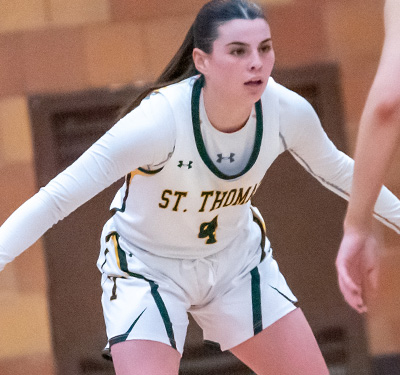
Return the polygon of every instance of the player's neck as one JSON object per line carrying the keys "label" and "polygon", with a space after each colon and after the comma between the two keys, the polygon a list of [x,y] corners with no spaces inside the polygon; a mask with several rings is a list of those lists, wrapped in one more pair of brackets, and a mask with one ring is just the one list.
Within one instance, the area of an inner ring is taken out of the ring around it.
{"label": "player's neck", "polygon": [[206,90],[203,90],[204,104],[208,119],[213,126],[213,127],[222,132],[228,133],[232,133],[241,129],[246,123],[252,111],[252,105],[246,105],[241,101],[235,102],[221,95],[216,96]]}

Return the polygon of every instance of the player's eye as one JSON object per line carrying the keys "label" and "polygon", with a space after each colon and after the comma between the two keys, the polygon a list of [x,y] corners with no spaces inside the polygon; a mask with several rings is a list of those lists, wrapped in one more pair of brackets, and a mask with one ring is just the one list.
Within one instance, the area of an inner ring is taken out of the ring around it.
{"label": "player's eye", "polygon": [[235,48],[230,51],[230,54],[234,56],[240,56],[244,55],[246,51],[244,50],[246,49],[239,47],[241,48]]}
{"label": "player's eye", "polygon": [[269,52],[272,48],[272,45],[270,44],[264,44],[266,45],[262,45],[259,49],[260,52],[265,53]]}

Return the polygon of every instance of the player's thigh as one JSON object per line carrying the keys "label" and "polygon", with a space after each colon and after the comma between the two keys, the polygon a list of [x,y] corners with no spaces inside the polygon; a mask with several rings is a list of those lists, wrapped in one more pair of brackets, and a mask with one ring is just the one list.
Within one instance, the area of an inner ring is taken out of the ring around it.
{"label": "player's thigh", "polygon": [[309,325],[301,310],[297,308],[274,323],[255,336],[239,345],[231,349],[232,353],[259,375],[266,374],[293,375],[329,375],[328,370],[317,343]]}
{"label": "player's thigh", "polygon": [[115,371],[117,375],[178,375],[181,356],[179,352],[168,345],[156,341],[144,340],[130,340],[112,345],[111,352]]}

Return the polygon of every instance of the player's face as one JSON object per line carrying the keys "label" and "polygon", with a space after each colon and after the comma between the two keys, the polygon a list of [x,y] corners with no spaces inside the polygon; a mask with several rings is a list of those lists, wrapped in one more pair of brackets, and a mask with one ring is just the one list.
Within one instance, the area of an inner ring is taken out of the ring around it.
{"label": "player's face", "polygon": [[267,84],[268,79],[274,66],[275,56],[272,44],[270,28],[267,22],[263,19],[248,20],[242,19],[236,19],[222,24],[218,29],[219,35],[213,44],[213,50],[211,54],[207,55],[208,62],[206,74],[206,84],[217,89],[222,89],[222,94],[243,100],[249,99],[254,103],[260,98]]}

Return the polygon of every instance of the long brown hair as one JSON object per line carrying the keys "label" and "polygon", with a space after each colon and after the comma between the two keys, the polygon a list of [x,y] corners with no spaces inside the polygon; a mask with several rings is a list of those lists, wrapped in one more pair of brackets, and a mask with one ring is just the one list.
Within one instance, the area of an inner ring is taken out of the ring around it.
{"label": "long brown hair", "polygon": [[176,83],[199,73],[196,69],[193,61],[192,54],[194,48],[198,48],[207,53],[212,53],[213,42],[218,38],[218,27],[226,22],[236,19],[255,19],[259,18],[266,19],[264,12],[257,4],[247,0],[212,0],[204,5],[198,13],[194,22],[190,28],[180,48],[154,83],[148,86],[138,93],[131,103],[127,107],[123,109],[119,117],[120,119],[138,106],[145,97],[155,90]]}

